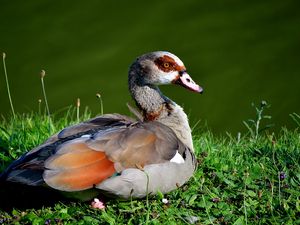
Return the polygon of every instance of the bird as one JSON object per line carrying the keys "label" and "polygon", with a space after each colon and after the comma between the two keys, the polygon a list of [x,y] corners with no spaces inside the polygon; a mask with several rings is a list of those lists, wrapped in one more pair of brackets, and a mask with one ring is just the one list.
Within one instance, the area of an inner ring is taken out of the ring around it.
{"label": "bird", "polygon": [[72,126],[67,127],[50,137],[45,142],[26,153],[13,162],[0,174],[1,183],[17,184],[31,188],[41,187],[48,190],[53,190],[61,193],[65,196],[83,201],[91,200],[100,194],[121,199],[142,198],[148,195],[154,195],[158,193],[167,193],[183,185],[192,177],[197,165],[190,126],[183,108],[167,97],[163,95],[158,86],[170,84],[178,85],[197,93],[202,93],[203,89],[193,81],[182,61],[175,55],[167,51],[155,51],[138,56],[130,67],[128,74],[128,85],[130,93],[137,107],[128,106],[137,118],[132,118],[126,115],[114,114],[104,114]]}

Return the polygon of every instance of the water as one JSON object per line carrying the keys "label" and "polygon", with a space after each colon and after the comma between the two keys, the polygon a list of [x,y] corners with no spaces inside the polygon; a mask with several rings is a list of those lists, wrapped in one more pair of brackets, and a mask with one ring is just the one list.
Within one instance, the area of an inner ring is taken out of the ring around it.
{"label": "water", "polygon": [[[246,131],[242,121],[255,116],[251,103],[265,100],[272,105],[267,113],[273,116],[272,121],[277,131],[283,124],[294,128],[295,124],[288,115],[293,112],[300,113],[300,40],[300,18],[298,1],[253,1],[249,2],[236,0],[207,2],[201,1],[154,1],[143,3],[139,1],[114,2],[110,1],[90,1],[84,4],[68,0],[61,3],[54,3],[50,0],[25,2],[21,1],[17,3],[2,0],[0,10],[0,50],[7,53],[7,68],[16,112],[27,112],[38,109],[38,99],[42,98],[39,73],[42,69],[46,70],[45,84],[51,112],[54,112],[74,103],[80,97],[82,107],[89,106],[94,114],[99,113],[99,103],[96,98],[96,93],[100,93],[103,98],[105,112],[129,113],[125,103],[131,102],[127,89],[127,73],[129,65],[138,56],[146,52],[157,50],[167,50],[176,54],[182,59],[194,80],[204,88],[204,95],[192,93],[178,87],[161,87],[165,94],[185,108],[193,124],[200,119],[200,127],[206,124],[209,128],[218,133]],[[0,114],[7,115],[10,109],[5,87],[3,71],[0,75]]]}

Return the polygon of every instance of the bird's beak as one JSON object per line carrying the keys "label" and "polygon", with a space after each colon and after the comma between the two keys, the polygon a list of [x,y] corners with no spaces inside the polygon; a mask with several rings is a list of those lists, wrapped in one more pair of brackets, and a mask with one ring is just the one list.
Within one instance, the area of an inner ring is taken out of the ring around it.
{"label": "bird's beak", "polygon": [[180,71],[178,77],[172,82],[174,83],[181,86],[185,87],[185,88],[194,92],[201,93],[203,93],[203,88],[201,87],[193,81],[189,74],[184,71]]}

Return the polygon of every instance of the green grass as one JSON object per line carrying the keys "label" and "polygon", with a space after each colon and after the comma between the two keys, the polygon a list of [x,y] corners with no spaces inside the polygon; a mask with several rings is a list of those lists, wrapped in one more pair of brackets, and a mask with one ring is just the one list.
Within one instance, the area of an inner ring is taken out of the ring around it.
{"label": "green grass", "polygon": [[[300,135],[299,128],[292,130],[282,129],[277,135],[262,132],[257,136],[242,134],[235,137],[230,135],[222,136],[214,136],[210,131],[203,129],[194,132],[194,142],[199,165],[192,179],[182,187],[166,195],[159,195],[148,199],[127,201],[109,200],[106,204],[106,210],[92,209],[88,203],[80,203],[76,202],[62,203],[58,202],[52,207],[45,207],[37,209],[14,209],[10,211],[4,211],[0,209],[0,223],[7,224],[147,224],[186,224],[190,223],[203,224],[300,224]],[[47,115],[36,113],[20,115],[16,114],[16,118],[2,119],[0,126],[0,169],[2,170],[13,160],[28,150],[41,143],[49,136],[49,121]],[[77,119],[76,108],[66,110],[64,117],[57,118],[54,114],[51,126],[54,132],[70,124],[76,123]],[[79,119],[82,120],[89,118],[90,114],[86,111]],[[161,198],[167,198],[170,203],[164,204]]]}

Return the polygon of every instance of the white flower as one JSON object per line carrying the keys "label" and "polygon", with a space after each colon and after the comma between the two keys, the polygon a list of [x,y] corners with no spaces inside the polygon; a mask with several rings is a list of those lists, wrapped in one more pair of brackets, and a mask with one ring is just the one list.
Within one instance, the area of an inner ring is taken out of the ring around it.
{"label": "white flower", "polygon": [[94,200],[91,204],[92,208],[101,209],[105,209],[105,207],[104,203],[99,200],[100,199],[94,198]]}
{"label": "white flower", "polygon": [[163,197],[162,201],[164,204],[168,204],[169,203],[168,199],[164,198]]}

